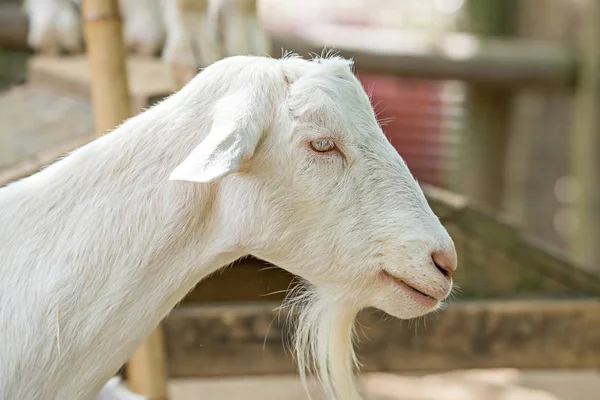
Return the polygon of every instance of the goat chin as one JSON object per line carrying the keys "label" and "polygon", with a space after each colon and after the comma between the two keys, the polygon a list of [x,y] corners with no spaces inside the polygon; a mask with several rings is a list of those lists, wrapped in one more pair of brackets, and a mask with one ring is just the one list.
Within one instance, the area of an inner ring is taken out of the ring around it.
{"label": "goat chin", "polygon": [[291,292],[283,306],[289,308],[288,325],[294,326],[291,346],[296,360],[301,382],[308,394],[307,374],[314,373],[322,385],[326,398],[333,400],[358,400],[362,399],[355,385],[354,373],[358,365],[357,359],[353,348],[355,320],[360,309],[345,301],[335,294],[309,285],[304,285]]}

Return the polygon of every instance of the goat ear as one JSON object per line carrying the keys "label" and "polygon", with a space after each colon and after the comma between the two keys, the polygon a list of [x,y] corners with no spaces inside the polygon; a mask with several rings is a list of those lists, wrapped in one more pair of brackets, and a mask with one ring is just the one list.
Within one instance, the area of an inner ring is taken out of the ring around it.
{"label": "goat ear", "polygon": [[175,180],[202,183],[207,183],[215,181],[231,173],[238,171],[243,162],[252,156],[261,137],[268,124],[271,113],[271,106],[260,99],[266,97],[259,94],[253,95],[247,92],[238,92],[222,99],[217,103],[213,122],[210,131],[206,137],[170,175],[169,180]]}

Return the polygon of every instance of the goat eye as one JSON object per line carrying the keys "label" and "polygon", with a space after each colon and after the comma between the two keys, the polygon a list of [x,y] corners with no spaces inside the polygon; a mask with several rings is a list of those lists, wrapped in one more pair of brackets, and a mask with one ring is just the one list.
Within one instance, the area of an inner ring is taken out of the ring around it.
{"label": "goat eye", "polygon": [[335,149],[335,145],[333,141],[332,140],[324,139],[318,139],[320,140],[315,140],[310,142],[311,147],[316,151],[319,152],[329,152]]}

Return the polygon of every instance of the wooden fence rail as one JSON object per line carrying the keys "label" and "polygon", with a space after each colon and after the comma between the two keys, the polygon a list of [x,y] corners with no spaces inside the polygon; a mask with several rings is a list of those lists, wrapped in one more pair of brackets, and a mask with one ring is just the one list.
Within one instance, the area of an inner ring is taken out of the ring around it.
{"label": "wooden fence rail", "polygon": [[[573,369],[600,369],[600,337],[596,334],[600,323],[600,302],[596,299],[577,300],[527,300],[455,302],[443,312],[428,316],[419,323],[409,324],[405,321],[384,318],[383,313],[373,310],[366,310],[360,314],[359,320],[363,329],[359,330],[358,353],[363,365],[363,371],[415,372],[470,368]],[[171,377],[187,377],[294,373],[294,365],[286,344],[289,332],[283,324],[287,314],[275,311],[278,303],[262,303],[225,305],[180,306],[164,321],[169,373]]]}
{"label": "wooden fence rail", "polygon": [[413,78],[444,80],[454,80],[498,86],[529,87],[548,89],[570,88],[574,86],[577,69],[577,53],[572,49],[551,43],[510,39],[482,39],[470,34],[449,34],[442,38],[432,39],[423,34],[393,30],[320,24],[306,26],[292,34],[280,33],[273,37],[273,54],[280,53],[281,49],[290,50],[302,55],[310,53],[322,54],[324,46],[335,50],[341,55],[353,58],[358,70],[367,70],[371,72]]}

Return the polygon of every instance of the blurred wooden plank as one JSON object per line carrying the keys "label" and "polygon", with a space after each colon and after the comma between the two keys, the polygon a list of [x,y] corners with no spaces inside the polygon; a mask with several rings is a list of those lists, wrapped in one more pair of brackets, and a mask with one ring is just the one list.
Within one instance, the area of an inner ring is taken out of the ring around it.
{"label": "blurred wooden plank", "polygon": [[[525,269],[530,270],[519,272],[528,274],[531,270],[535,274],[560,283],[578,293],[600,296],[600,274],[588,271],[586,267],[569,257],[567,253],[532,237],[518,228],[514,221],[492,212],[487,208],[463,196],[437,188],[423,185],[424,192],[432,208],[440,218],[444,224],[456,231],[460,232],[466,241],[476,242],[486,249],[486,257],[500,252],[508,256],[518,263],[521,270]],[[476,282],[461,282],[461,286],[466,290]],[[482,264],[477,266],[485,272],[490,267],[481,259]],[[488,288],[493,291],[493,281]],[[461,254],[459,253],[459,273]],[[472,254],[464,254],[468,258]]]}
{"label": "blurred wooden plank", "polygon": [[[570,136],[571,140],[571,173],[576,185],[577,193],[574,204],[574,218],[575,230],[571,240],[571,249],[574,257],[585,265],[592,269],[594,264],[600,261],[600,228],[598,223],[600,218],[600,175],[598,171],[600,167],[600,19],[600,3],[596,1],[590,1],[586,9],[586,13],[582,30],[580,47],[581,59],[574,108],[573,132]],[[599,272],[598,268],[593,268]]]}
{"label": "blurred wooden plank", "polygon": [[18,52],[0,48],[0,91],[4,91],[15,85],[21,84],[26,81],[27,61],[31,54],[24,52]]}
{"label": "blurred wooden plank", "polygon": [[[460,192],[484,204],[499,213],[505,210],[506,198],[508,151],[513,140],[513,106],[517,91],[514,86],[496,87],[483,82],[473,83],[467,86],[465,102],[466,113],[465,128],[462,133],[459,159],[461,160],[460,177]],[[518,0],[466,0],[469,30],[481,40],[486,40],[490,38],[508,40],[523,40],[515,38],[518,18]]]}
{"label": "blurred wooden plank", "polygon": [[522,235],[521,239],[511,251],[511,255],[522,262],[522,265],[549,279],[562,284],[572,289],[575,293],[584,294],[591,294],[600,296],[600,275],[594,272],[588,271],[585,266],[575,261],[565,252],[544,242],[527,235]]}
{"label": "blurred wooden plank", "polygon": [[6,49],[20,51],[25,51],[29,50],[27,43],[28,23],[28,18],[24,11],[20,2],[2,2],[0,5],[0,47]]}
{"label": "blurred wooden plank", "polygon": [[199,283],[193,291],[189,293],[184,302],[199,303],[221,302],[268,301],[280,301],[284,299],[287,290],[293,282],[294,275],[282,269],[252,257],[248,257],[235,263],[212,275],[205,280]]}
{"label": "blurred wooden plank", "polygon": [[[600,299],[583,300],[542,300],[479,302],[457,302],[450,305],[445,311],[428,316],[425,322],[408,324],[396,319],[382,321],[382,313],[369,310],[360,314],[360,322],[365,328],[366,337],[360,336],[359,354],[366,371],[387,371],[402,372],[435,371],[462,368],[500,368],[505,367],[529,369],[583,369],[600,368]],[[246,304],[225,306],[182,306],[173,311],[164,323],[169,369],[171,377],[192,377],[249,374],[278,374],[294,372],[294,365],[282,342],[287,337],[282,324],[286,316],[285,312],[278,319],[274,303]]]}
{"label": "blurred wooden plank", "polygon": [[[90,99],[91,73],[88,57],[83,55],[57,57],[37,55],[30,59],[28,67],[28,73],[30,84],[38,86],[44,86],[67,93],[80,96],[86,99]],[[132,110],[134,114],[139,112],[175,91],[175,86],[168,66],[159,59],[153,59],[137,56],[128,56],[127,61],[127,68],[129,88],[131,94]]]}
{"label": "blurred wooden plank", "polygon": [[293,33],[271,33],[273,44],[273,54],[279,54],[282,49],[305,55],[311,52],[321,54],[324,48],[339,50],[339,54],[353,58],[358,70],[408,77],[428,79],[455,80],[499,86],[553,88],[572,87],[576,72],[576,55],[575,50],[548,42],[530,41],[511,39],[480,39],[473,35],[463,34],[450,34],[440,39],[432,39],[422,34],[388,29],[343,26],[320,23],[295,28]]}

